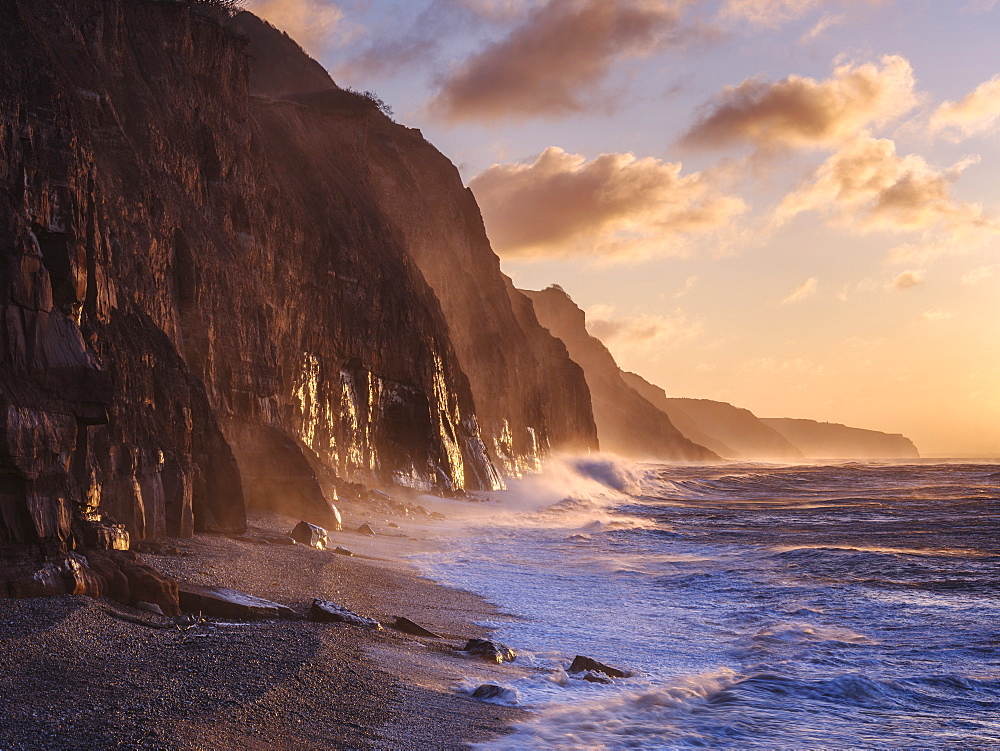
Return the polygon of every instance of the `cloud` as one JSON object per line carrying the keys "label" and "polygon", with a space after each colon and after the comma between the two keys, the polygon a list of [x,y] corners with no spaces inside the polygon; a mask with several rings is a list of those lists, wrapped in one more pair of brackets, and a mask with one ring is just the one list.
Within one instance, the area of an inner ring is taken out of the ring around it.
{"label": "cloud", "polygon": [[371,41],[351,59],[337,68],[337,75],[351,78],[390,75],[418,66],[422,69],[433,69],[450,38],[499,24],[508,24],[523,16],[537,0],[431,0],[416,16],[410,24],[403,26],[391,26]]}
{"label": "cloud", "polygon": [[725,88],[708,107],[707,111],[682,139],[683,144],[700,147],[718,147],[746,141],[764,149],[792,147],[807,148],[836,146],[856,136],[869,126],[885,124],[902,116],[917,104],[913,72],[908,60],[899,56],[884,56],[879,64],[843,65],[836,68],[831,78],[822,81],[794,75],[773,83],[756,78],[747,79],[738,86]]}
{"label": "cloud", "polygon": [[826,371],[825,366],[803,358],[796,358],[789,360],[780,361],[770,357],[757,357],[744,362],[740,367],[744,370],[750,370],[768,374],[791,373],[813,375],[823,375]]}
{"label": "cloud", "polygon": [[689,276],[685,281],[683,287],[673,296],[676,298],[680,298],[686,295],[694,286],[697,282],[699,278],[698,276]]}
{"label": "cloud", "polygon": [[926,321],[931,322],[938,322],[948,320],[952,318],[956,315],[955,312],[938,309],[934,310],[929,310],[922,313],[921,318]]}
{"label": "cloud", "polygon": [[449,120],[477,119],[528,118],[538,116],[562,116],[583,110],[599,96],[600,85],[615,64],[625,59],[648,55],[668,40],[680,38],[680,16],[686,0],[549,0],[533,10],[504,38],[489,45],[463,62],[444,79],[430,107]]}
{"label": "cloud", "polygon": [[680,311],[676,311],[670,316],[643,314],[628,316],[615,316],[615,307],[606,305],[597,305],[587,310],[587,329],[590,334],[618,353],[633,349],[641,350],[648,353],[652,349],[673,346],[694,341],[702,334],[703,326],[700,321],[693,321]]}
{"label": "cloud", "polygon": [[328,47],[337,42],[344,32],[343,23],[344,13],[336,4],[322,0],[248,0],[245,8],[287,33],[306,49],[311,55],[318,56]]}
{"label": "cloud", "polygon": [[1000,74],[980,85],[973,91],[957,102],[948,101],[940,105],[931,117],[930,124],[932,131],[943,134],[948,139],[956,142],[977,135],[986,135],[996,130],[1000,124]]}
{"label": "cloud", "polygon": [[814,277],[806,280],[797,286],[787,297],[782,300],[781,304],[786,305],[798,303],[815,294],[818,288],[818,279]]}
{"label": "cloud", "polygon": [[774,28],[803,17],[815,10],[832,5],[847,6],[856,6],[861,4],[874,5],[884,4],[887,0],[725,0],[718,15],[721,20],[752,25],[759,28]]}
{"label": "cloud", "polygon": [[969,286],[978,284],[994,277],[1000,269],[1000,264],[994,264],[976,268],[968,272],[961,277],[961,284]]}
{"label": "cloud", "polygon": [[803,16],[814,9],[824,4],[827,0],[726,0],[719,13],[722,19],[738,22],[745,22],[760,27],[775,27]]}
{"label": "cloud", "polygon": [[924,283],[926,275],[926,270],[922,269],[903,271],[889,283],[886,287],[899,291],[903,291],[911,289]]}
{"label": "cloud", "polygon": [[800,44],[810,43],[819,37],[829,29],[844,22],[846,16],[843,14],[836,14],[826,13],[799,39]]}
{"label": "cloud", "polygon": [[682,237],[694,233],[706,233],[722,228],[747,209],[741,199],[717,192],[703,173],[681,174],[681,165],[650,158],[640,159],[631,154],[603,154],[592,160],[550,146],[531,163],[496,164],[469,181],[480,205],[493,248],[503,256],[534,257],[568,255],[590,255],[613,259],[685,254]]}
{"label": "cloud", "polygon": [[810,183],[786,196],[774,213],[779,225],[804,212],[817,211],[830,215],[832,223],[856,232],[880,231],[905,232],[933,229],[953,231],[993,227],[985,217],[981,205],[958,201],[950,195],[950,187],[964,169],[978,161],[978,157],[966,158],[943,172],[934,168],[918,155],[898,156],[893,140],[862,137],[849,142],[819,167]]}

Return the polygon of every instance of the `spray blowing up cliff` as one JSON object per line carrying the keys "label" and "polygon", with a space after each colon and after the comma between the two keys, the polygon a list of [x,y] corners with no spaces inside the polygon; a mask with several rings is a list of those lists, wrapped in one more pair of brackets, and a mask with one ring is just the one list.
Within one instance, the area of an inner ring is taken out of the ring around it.
{"label": "spray blowing up cliff", "polygon": [[99,590],[75,549],[123,546],[123,539],[242,529],[248,503],[332,523],[339,482],[394,482],[444,491],[500,487],[503,474],[534,468],[548,451],[598,447],[584,374],[513,290],[488,245],[477,206],[450,163],[415,132],[391,122],[372,100],[342,90],[286,36],[247,13],[221,22],[200,3],[103,0],[1,0],[0,7],[0,314],[0,401],[0,544],[9,592]]}

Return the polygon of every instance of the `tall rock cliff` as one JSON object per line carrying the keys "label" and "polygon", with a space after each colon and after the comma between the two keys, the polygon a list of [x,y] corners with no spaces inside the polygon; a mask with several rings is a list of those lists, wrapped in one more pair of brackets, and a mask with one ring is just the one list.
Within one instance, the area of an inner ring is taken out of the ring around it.
{"label": "tall rock cliff", "polygon": [[778,418],[762,418],[763,422],[779,432],[798,447],[808,459],[900,459],[919,458],[919,452],[911,440],[902,435],[850,427],[841,424],[820,422],[806,419]]}
{"label": "tall rock cliff", "polygon": [[329,147],[340,154],[341,166],[360,185],[371,190],[389,225],[438,297],[463,372],[468,376],[481,432],[494,462],[505,475],[539,468],[539,460],[551,450],[586,451],[597,447],[596,431],[589,405],[590,398],[582,370],[570,360],[563,347],[537,321],[500,270],[499,261],[490,246],[474,196],[463,185],[457,168],[421,136],[420,131],[399,125],[386,116],[372,99],[339,90],[330,78],[289,39],[248,12],[236,17],[235,27],[250,40],[251,92],[278,101],[291,102],[323,113],[322,129]]}
{"label": "tall rock cliff", "polygon": [[583,368],[590,390],[601,449],[639,459],[707,461],[720,459],[716,453],[689,440],[672,423],[669,417],[627,384],[612,355],[602,343],[587,332],[585,314],[560,287],[553,286],[541,291],[523,291],[533,304],[538,320],[565,344],[572,359]]}
{"label": "tall rock cliff", "polygon": [[[0,314],[0,386],[0,555],[53,564],[70,589],[82,587],[70,549],[86,544],[87,523],[114,516],[134,538],[202,529],[240,530],[246,502],[332,519],[333,478],[387,480],[443,489],[497,487],[501,482],[491,452],[512,470],[530,466],[549,446],[594,447],[595,437],[582,374],[510,289],[486,243],[477,208],[451,165],[415,133],[388,121],[370,99],[339,90],[290,40],[264,25],[243,35],[199,12],[204,4],[113,0],[0,0]],[[475,396],[481,399],[489,446],[481,439]]]}
{"label": "tall rock cliff", "polygon": [[772,427],[766,425],[750,411],[725,402],[703,399],[668,397],[663,389],[650,383],[635,373],[625,372],[622,376],[628,384],[669,416],[674,425],[688,438],[711,449],[724,458],[733,459],[798,460],[804,459],[803,453]]}

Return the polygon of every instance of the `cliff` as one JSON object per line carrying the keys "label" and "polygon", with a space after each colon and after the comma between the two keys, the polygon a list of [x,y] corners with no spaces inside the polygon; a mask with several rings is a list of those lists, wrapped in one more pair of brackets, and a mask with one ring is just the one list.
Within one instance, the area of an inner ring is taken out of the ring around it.
{"label": "cliff", "polygon": [[0,0],[0,210],[1,314],[0,554],[26,571],[11,592],[48,565],[48,590],[93,591],[84,562],[73,554],[100,539],[132,537],[242,530],[247,502],[334,524],[336,490],[343,480],[395,482],[442,490],[498,487],[498,465],[513,472],[532,467],[549,448],[593,448],[597,442],[584,375],[511,290],[485,238],[479,212],[453,166],[416,133],[389,121],[369,98],[341,90],[290,39],[245,13],[234,30],[189,3],[100,0]]}
{"label": "cliff", "polygon": [[804,458],[803,453],[772,427],[766,425],[750,411],[725,402],[703,399],[668,397],[664,390],[650,383],[637,374],[627,372],[622,375],[628,384],[670,417],[672,423],[688,438],[714,451],[722,457],[732,459],[799,460]]}
{"label": "cliff", "polygon": [[902,435],[850,427],[834,423],[825,423],[804,419],[778,418],[761,418],[764,424],[775,429],[802,450],[807,459],[900,459],[919,458],[919,452],[911,440]]}
{"label": "cliff", "polygon": [[560,287],[553,286],[541,291],[522,291],[532,303],[539,322],[565,343],[571,358],[583,368],[592,398],[594,417],[602,450],[637,459],[707,461],[719,459],[716,453],[691,441],[676,428],[666,414],[628,385],[612,355],[602,343],[587,332],[585,314]]}

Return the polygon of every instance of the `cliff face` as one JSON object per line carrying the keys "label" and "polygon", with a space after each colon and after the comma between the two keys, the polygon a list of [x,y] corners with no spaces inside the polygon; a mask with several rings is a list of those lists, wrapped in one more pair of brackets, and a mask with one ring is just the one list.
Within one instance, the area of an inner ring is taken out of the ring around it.
{"label": "cliff face", "polygon": [[622,375],[626,382],[653,404],[666,413],[677,428],[690,439],[714,451],[724,458],[737,459],[802,460],[804,455],[776,430],[766,425],[750,411],[725,402],[702,399],[668,397],[664,391],[636,374],[627,372]]}
{"label": "cliff face", "polygon": [[[251,95],[249,43],[185,3],[102,0],[0,0],[0,311],[2,315],[0,391],[0,542],[5,556],[54,560],[62,572],[74,568],[67,551],[83,542],[76,520],[115,516],[134,538],[202,529],[240,530],[246,500],[327,521],[336,493],[325,477],[390,480],[438,488],[495,487],[501,482],[479,434],[474,401],[434,290],[427,284],[398,225],[408,215],[387,216],[387,199],[366,165],[371,105],[333,87],[313,63],[310,86],[327,87],[291,101]],[[547,436],[587,434],[587,422],[536,407],[512,415],[511,461],[531,454],[528,426]],[[272,92],[293,75],[302,54],[274,31]],[[507,342],[512,354],[482,361],[530,368],[530,352]],[[517,338],[505,293],[494,325]],[[467,226],[473,208],[460,196],[453,221]],[[495,273],[482,310],[497,303]]]}
{"label": "cliff face", "polygon": [[708,461],[720,458],[714,452],[689,440],[672,423],[669,417],[627,384],[612,355],[602,343],[587,333],[585,315],[561,288],[551,287],[541,291],[522,291],[532,302],[539,322],[565,343],[571,358],[583,368],[590,390],[601,449],[638,459]]}
{"label": "cliff face", "polygon": [[278,101],[291,102],[320,114],[325,147],[338,155],[339,169],[350,175],[353,183],[370,190],[393,232],[438,298],[460,366],[469,379],[480,431],[491,456],[502,473],[515,475],[539,468],[539,460],[551,450],[589,450],[597,447],[596,430],[589,407],[590,397],[582,371],[535,318],[503,274],[487,238],[478,206],[452,163],[425,140],[418,131],[395,123],[367,99],[339,90],[316,63],[303,54],[294,43],[252,15],[244,12],[235,19],[236,28],[250,40],[251,92]]}
{"label": "cliff face", "polygon": [[919,458],[919,452],[911,440],[902,435],[850,427],[834,423],[825,423],[804,419],[780,418],[762,418],[762,422],[778,431],[801,450],[807,459],[890,459]]}

